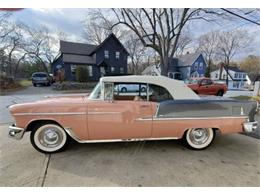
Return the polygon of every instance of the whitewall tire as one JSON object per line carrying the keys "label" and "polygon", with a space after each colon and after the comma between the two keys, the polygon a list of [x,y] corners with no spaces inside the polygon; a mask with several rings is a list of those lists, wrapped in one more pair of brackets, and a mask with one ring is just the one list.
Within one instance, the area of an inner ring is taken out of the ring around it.
{"label": "whitewall tire", "polygon": [[43,153],[53,153],[61,151],[66,145],[68,141],[68,137],[64,129],[58,125],[56,124],[49,123],[45,123],[45,124],[38,125],[31,133],[30,138],[32,144],[35,149]]}
{"label": "whitewall tire", "polygon": [[190,148],[198,150],[201,150],[207,148],[213,142],[215,135],[215,133],[213,129],[211,128],[194,128],[187,130],[187,131],[184,137],[186,142]]}

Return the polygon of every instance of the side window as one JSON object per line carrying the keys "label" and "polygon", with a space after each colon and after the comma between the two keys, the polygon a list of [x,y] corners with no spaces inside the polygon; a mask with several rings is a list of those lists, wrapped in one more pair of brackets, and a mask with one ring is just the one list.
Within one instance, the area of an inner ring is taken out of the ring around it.
{"label": "side window", "polygon": [[104,56],[107,60],[109,57],[109,52],[110,51],[106,50],[104,52]]}
{"label": "side window", "polygon": [[147,85],[142,83],[115,83],[114,86],[114,100],[127,101],[146,101],[147,99]]}
{"label": "side window", "polygon": [[154,85],[150,84],[152,85],[149,85],[149,93],[148,91],[149,97],[149,101],[155,102],[159,102],[169,100],[173,100],[173,98],[169,92],[164,88],[160,86]]}
{"label": "side window", "polygon": [[104,100],[113,100],[113,83],[104,83]]}

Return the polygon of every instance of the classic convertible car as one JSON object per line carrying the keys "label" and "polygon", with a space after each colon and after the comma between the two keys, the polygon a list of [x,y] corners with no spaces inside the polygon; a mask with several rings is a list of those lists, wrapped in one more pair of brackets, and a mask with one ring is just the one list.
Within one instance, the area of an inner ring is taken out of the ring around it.
{"label": "classic convertible car", "polygon": [[[119,76],[115,77],[103,77],[88,97],[86,95],[76,96],[54,97],[30,103],[16,104],[9,107],[10,112],[17,123],[9,127],[9,136],[17,139],[21,139],[25,132],[31,132],[30,137],[31,142],[34,148],[43,153],[51,153],[60,151],[66,147],[69,137],[80,143],[105,142],[126,141],[183,139],[190,148],[197,149],[203,149],[209,146],[212,142],[215,136],[215,132],[219,131],[223,134],[246,131],[250,132],[257,128],[257,123],[253,120],[258,107],[257,103],[253,101],[245,101],[214,99],[202,99],[182,82],[161,76],[156,77],[152,76]],[[130,93],[120,90],[122,86],[138,85],[140,90]]]}

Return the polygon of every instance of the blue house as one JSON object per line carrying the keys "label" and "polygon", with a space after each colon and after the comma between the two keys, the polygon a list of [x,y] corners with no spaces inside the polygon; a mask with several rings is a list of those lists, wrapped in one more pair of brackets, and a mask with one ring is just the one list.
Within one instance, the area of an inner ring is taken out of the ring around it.
{"label": "blue house", "polygon": [[200,53],[188,53],[184,55],[179,57],[178,59],[178,63],[177,68],[179,73],[180,72],[182,76],[182,80],[184,80],[195,77],[204,77],[206,72],[207,66],[207,64],[202,54]]}
{"label": "blue house", "polygon": [[55,77],[60,69],[64,70],[65,74],[65,79],[69,81],[76,81],[76,70],[77,66],[81,65],[86,66],[88,70],[86,73],[89,81],[98,81],[100,77],[110,75],[123,75],[127,74],[127,62],[128,52],[114,34],[110,34],[100,45],[96,45],[81,43],[77,43],[64,41],[60,41],[60,54],[58,58],[52,63],[51,67],[51,71]]}
{"label": "blue house", "polygon": [[[175,79],[182,80],[186,80],[193,77],[204,77],[207,68],[207,64],[202,54],[200,53],[187,53],[184,55],[180,56],[176,58],[171,59],[170,65],[168,67],[168,77]],[[144,70],[142,74],[151,75],[160,75],[161,70],[159,65],[153,65],[148,67]]]}

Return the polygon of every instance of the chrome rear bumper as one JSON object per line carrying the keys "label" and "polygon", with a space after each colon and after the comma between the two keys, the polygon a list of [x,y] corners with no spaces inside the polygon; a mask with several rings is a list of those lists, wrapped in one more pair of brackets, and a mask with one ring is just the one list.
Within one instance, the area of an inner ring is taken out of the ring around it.
{"label": "chrome rear bumper", "polygon": [[245,132],[251,132],[257,129],[257,121],[253,121],[255,122],[247,122],[243,123],[243,128]]}
{"label": "chrome rear bumper", "polygon": [[11,138],[13,138],[17,140],[23,139],[22,138],[25,132],[25,130],[26,129],[17,127],[14,125],[10,126],[9,127],[9,137]]}

